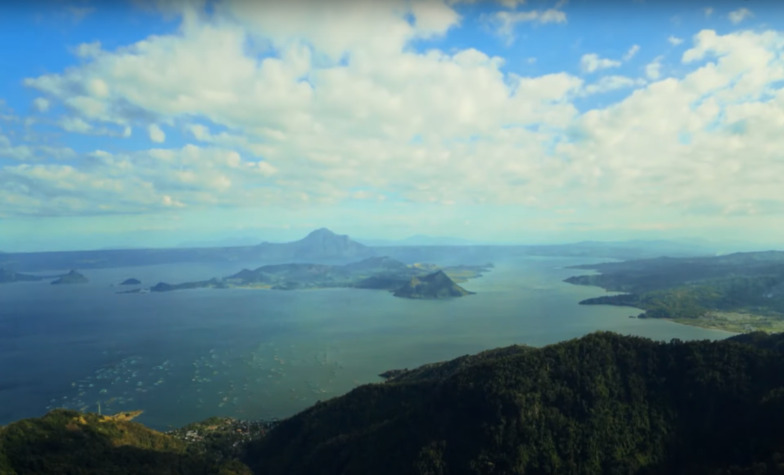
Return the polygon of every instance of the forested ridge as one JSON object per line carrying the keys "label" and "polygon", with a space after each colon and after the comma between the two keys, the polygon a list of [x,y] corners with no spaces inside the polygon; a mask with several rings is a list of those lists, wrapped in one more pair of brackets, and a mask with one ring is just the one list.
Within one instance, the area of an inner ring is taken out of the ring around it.
{"label": "forested ridge", "polygon": [[286,421],[251,449],[251,465],[260,473],[766,473],[784,471],[784,363],[781,357],[781,336],[753,336],[741,341],[666,343],[599,332],[583,338],[533,350],[522,347],[504,349],[451,365],[439,376],[436,365],[420,375],[405,373],[384,384],[363,386],[340,398],[319,404]]}
{"label": "forested ridge", "polygon": [[[261,474],[404,473],[436,474],[457,473],[670,473],[741,474],[784,473],[784,336],[753,333],[723,341],[663,342],[602,332],[541,348],[511,346],[413,369],[388,372],[386,382],[360,386],[344,396],[320,403],[276,425],[271,431],[236,447],[236,439],[216,438],[200,445],[129,422],[109,422],[70,411],[56,411],[42,418],[20,421],[0,429],[0,473],[257,473]],[[57,466],[59,471],[40,470]]]}

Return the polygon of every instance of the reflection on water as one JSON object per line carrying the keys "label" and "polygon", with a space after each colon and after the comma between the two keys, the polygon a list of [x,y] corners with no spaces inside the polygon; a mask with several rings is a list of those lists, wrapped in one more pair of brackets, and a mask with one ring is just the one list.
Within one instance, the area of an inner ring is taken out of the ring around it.
{"label": "reflection on water", "polygon": [[316,402],[344,393],[359,384],[380,381],[377,375],[388,369],[409,367],[515,343],[539,346],[579,336],[600,329],[667,340],[676,337],[683,339],[722,338],[726,333],[683,326],[664,321],[628,319],[637,309],[576,305],[579,300],[604,293],[601,289],[575,286],[561,282],[566,277],[581,272],[564,268],[579,261],[559,258],[527,258],[497,263],[495,269],[479,279],[463,284],[477,295],[446,301],[416,301],[396,298],[383,291],[343,289],[299,291],[223,290],[204,289],[157,294],[118,294],[112,285],[132,275],[153,284],[159,274],[174,282],[225,274],[225,270],[177,266],[83,271],[92,281],[85,286],[52,286],[40,283],[0,285],[0,299],[4,304],[0,319],[0,424],[25,417],[38,416],[53,406],[111,413],[138,408],[146,411],[138,420],[159,430],[215,415],[266,419],[286,417]]}

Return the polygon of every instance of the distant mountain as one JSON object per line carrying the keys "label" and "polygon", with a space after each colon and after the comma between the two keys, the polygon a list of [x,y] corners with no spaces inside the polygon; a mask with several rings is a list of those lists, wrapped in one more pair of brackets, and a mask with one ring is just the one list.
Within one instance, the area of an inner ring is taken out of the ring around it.
{"label": "distant mountain", "polygon": [[312,262],[342,260],[352,260],[374,256],[375,252],[370,248],[353,240],[346,235],[339,235],[326,228],[321,228],[312,232],[302,239],[297,241],[284,243],[273,243],[265,242],[255,247],[260,253],[260,257],[266,260],[297,262],[307,261]]}
{"label": "distant mountain", "polygon": [[55,285],[72,284],[80,284],[87,283],[88,279],[83,275],[75,270],[71,270],[70,272],[51,282],[51,284]]}
{"label": "distant mountain", "polygon": [[129,278],[125,280],[119,285],[140,285],[141,283],[142,282],[135,278]]}
{"label": "distant mountain", "polygon": [[409,282],[399,288],[394,292],[394,296],[415,299],[438,299],[468,295],[472,293],[459,286],[442,271],[438,271],[424,276],[416,276],[411,278]]}

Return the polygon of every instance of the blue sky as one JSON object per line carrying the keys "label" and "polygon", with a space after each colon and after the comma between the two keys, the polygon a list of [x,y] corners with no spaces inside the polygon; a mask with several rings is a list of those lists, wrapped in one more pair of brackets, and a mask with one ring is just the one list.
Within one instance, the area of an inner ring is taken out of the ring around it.
{"label": "blue sky", "polygon": [[0,251],[172,246],[184,242],[232,239],[289,240],[322,226],[357,237],[398,239],[417,234],[461,237],[481,242],[524,243],[673,238],[722,239],[779,247],[784,237],[784,132],[784,8],[771,1],[506,1],[493,2],[385,1],[203,2],[189,1],[73,2],[52,0],[0,8]]}

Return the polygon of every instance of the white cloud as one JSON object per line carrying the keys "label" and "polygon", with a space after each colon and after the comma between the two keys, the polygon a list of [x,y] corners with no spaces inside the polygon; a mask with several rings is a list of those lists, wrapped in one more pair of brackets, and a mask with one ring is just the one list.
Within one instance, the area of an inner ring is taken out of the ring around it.
{"label": "white cloud", "polygon": [[635,79],[623,76],[615,75],[610,76],[605,76],[595,83],[587,85],[581,90],[581,95],[585,96],[613,91],[614,90],[641,86],[645,85],[646,81],[642,79]]}
{"label": "white cloud", "polygon": [[682,42],[683,44],[683,39],[676,37],[671,35],[671,36],[668,37],[668,41],[671,45],[676,46],[681,44]]}
{"label": "white cloud", "polygon": [[95,42],[79,44],[74,51],[77,56],[85,59],[97,57],[101,54],[101,44],[99,41],[95,41]]}
{"label": "white cloud", "polygon": [[555,23],[566,23],[567,19],[565,12],[557,8],[543,10],[519,11],[521,12],[510,11],[500,11],[490,16],[489,22],[495,29],[496,33],[502,37],[506,38],[507,44],[511,44],[515,38],[515,28],[520,23],[538,23],[542,24]]}
{"label": "white cloud", "polygon": [[33,102],[34,107],[40,112],[45,112],[49,109],[50,105],[50,102],[46,99],[42,97],[37,97]]}
{"label": "white cloud", "polygon": [[64,117],[59,121],[59,125],[65,130],[69,132],[84,133],[88,133],[94,129],[91,125],[80,118],[76,117]]}
{"label": "white cloud", "polygon": [[640,49],[639,45],[635,44],[624,54],[623,59],[624,61],[628,61],[634,57],[639,51]]}
{"label": "white cloud", "polygon": [[[562,172],[574,176],[563,180],[575,187],[588,186],[601,195],[601,188],[642,208],[678,209],[702,225],[717,216],[743,215],[756,216],[783,212],[784,203],[776,194],[776,176],[784,171],[784,163],[778,160],[777,143],[784,143],[777,131],[784,126],[784,89],[769,89],[784,78],[783,61],[774,54],[780,50],[784,38],[776,32],[755,33],[749,32],[723,35],[707,30],[695,36],[695,47],[683,55],[685,64],[708,58],[706,63],[687,73],[684,79],[666,78],[637,91],[622,102],[607,108],[586,112],[578,122],[579,140],[558,146],[559,153],[573,161],[572,170]],[[610,205],[611,194],[602,198],[594,194],[587,199]],[[627,218],[634,220],[629,210]]]}
{"label": "white cloud", "polygon": [[591,73],[604,69],[621,66],[621,61],[612,60],[605,58],[601,58],[595,53],[591,53],[589,54],[585,54],[581,57],[580,64],[582,72]]}
{"label": "white cloud", "polygon": [[653,60],[653,61],[646,65],[645,70],[646,75],[648,79],[653,80],[658,80],[661,76],[662,63],[661,62],[664,57],[660,56]]}
{"label": "white cloud", "polygon": [[714,10],[712,7],[707,7],[703,9],[704,14],[706,17],[710,17],[713,14]]}
{"label": "white cloud", "polygon": [[[137,212],[182,206],[185,210],[216,205],[227,207],[336,203],[388,195],[387,202],[452,203],[463,205],[510,205],[522,209],[606,209],[607,219],[639,227],[652,214],[686,217],[700,226],[700,211],[712,207],[726,213],[769,212],[768,202],[782,205],[779,178],[784,172],[780,156],[784,110],[782,38],[778,32],[699,33],[682,57],[681,77],[664,77],[661,56],[645,67],[651,82],[619,75],[607,76],[586,85],[581,78],[563,72],[529,78],[505,72],[504,60],[477,49],[417,52],[407,46],[412,39],[446,31],[460,20],[438,7],[429,19],[410,25],[405,19],[406,11],[374,7],[344,19],[315,7],[336,23],[280,6],[292,22],[261,18],[240,4],[220,7],[211,22],[191,18],[176,34],[155,36],[114,51],[103,51],[64,71],[30,79],[26,83],[76,111],[73,120],[123,131],[157,122],[187,132],[199,146],[120,153],[95,153],[79,159],[79,167],[59,162],[0,168],[0,213],[43,214]],[[631,93],[619,103],[581,113],[573,102],[577,98],[625,88]],[[595,72],[621,63],[593,54],[581,61],[584,71]],[[248,51],[249,43],[269,47],[260,57]]]}
{"label": "white cloud", "polygon": [[[79,157],[80,166],[50,163],[17,165],[0,168],[0,187],[12,201],[0,204],[0,212],[11,210],[15,214],[51,215],[120,213],[154,211],[158,209],[212,205],[246,206],[255,203],[281,203],[292,198],[292,193],[271,186],[269,178],[277,173],[276,167],[266,162],[247,162],[235,151],[211,147],[203,148],[189,145],[178,149],[152,149],[124,154],[114,154],[101,150]],[[27,203],[21,209],[18,203]]]}
{"label": "white cloud", "polygon": [[0,134],[0,158],[7,158],[21,161],[30,160],[34,156],[31,147],[24,145],[13,145],[8,137]]}
{"label": "white cloud", "polygon": [[162,129],[158,125],[154,124],[150,124],[148,127],[148,135],[150,140],[157,143],[161,143],[165,141],[166,136]]}
{"label": "white cloud", "polygon": [[19,161],[36,162],[70,159],[74,158],[76,154],[73,150],[67,147],[60,147],[41,144],[37,137],[33,136],[25,140],[23,144],[14,144],[8,136],[0,134],[0,158],[11,159]]}
{"label": "white cloud", "polygon": [[450,28],[458,24],[459,20],[459,14],[440,0],[417,0],[411,3],[411,10],[415,20],[415,27],[418,31],[419,36],[426,37],[443,34]]}
{"label": "white cloud", "polygon": [[733,24],[737,24],[748,18],[752,17],[753,13],[749,9],[745,8],[740,8],[729,13],[728,18]]}

